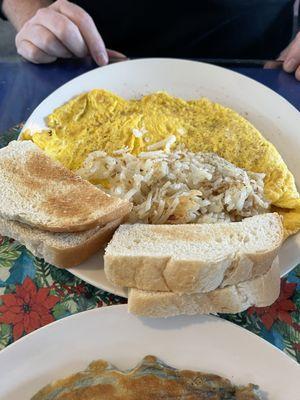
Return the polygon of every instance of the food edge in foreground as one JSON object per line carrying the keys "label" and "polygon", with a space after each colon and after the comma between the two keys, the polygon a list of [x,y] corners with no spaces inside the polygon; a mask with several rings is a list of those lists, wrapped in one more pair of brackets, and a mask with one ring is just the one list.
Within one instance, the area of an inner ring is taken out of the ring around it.
{"label": "food edge in foreground", "polygon": [[119,399],[124,397],[128,400],[134,400],[142,398],[146,400],[151,400],[157,398],[174,398],[178,399],[183,397],[194,398],[198,397],[202,399],[211,398],[218,400],[229,398],[233,400],[260,400],[261,398],[258,386],[251,384],[244,386],[235,386],[228,380],[217,375],[188,370],[179,370],[169,366],[154,356],[147,355],[136,367],[126,371],[121,371],[106,361],[102,360],[98,360],[93,362],[83,371],[57,381],[50,384],[40,390],[31,400],[54,400],[60,398],[60,394],[72,397],[88,399],[91,392],[100,399]]}

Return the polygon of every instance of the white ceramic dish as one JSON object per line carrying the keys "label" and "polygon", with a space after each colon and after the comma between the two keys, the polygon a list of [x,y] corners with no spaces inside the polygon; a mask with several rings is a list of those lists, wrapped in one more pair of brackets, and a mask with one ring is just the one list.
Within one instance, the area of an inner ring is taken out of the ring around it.
{"label": "white ceramic dish", "polygon": [[75,315],[55,322],[26,336],[12,345],[0,352],[0,368],[1,374],[0,399],[19,400],[27,400],[45,384],[83,369],[93,360],[101,358],[108,360],[118,367],[123,369],[132,368],[144,355],[153,354],[175,367],[216,373],[228,378],[237,384],[257,383],[265,394],[265,399],[276,400],[299,399],[300,389],[300,366],[279,350],[257,336],[238,326],[213,316],[179,317],[168,319],[140,319],[127,313],[126,305],[96,309]]}
{"label": "white ceramic dish", "polygon": [[[27,121],[24,128],[38,129],[45,126],[44,119],[53,109],[61,105],[76,95],[94,88],[102,88],[110,90],[126,98],[140,97],[145,94],[157,91],[167,91],[174,95],[189,99],[205,96],[212,100],[234,109],[244,116],[258,128],[262,134],[276,146],[295,177],[298,187],[300,187],[300,172],[299,163],[300,141],[299,129],[300,123],[300,114],[294,107],[278,94],[259,83],[240,74],[212,65],[198,62],[172,59],[140,59],[111,65],[93,70],[74,79],[55,91],[40,104]],[[122,296],[126,296],[126,291],[113,286],[107,281],[103,271],[103,258],[99,255],[78,266],[69,270],[75,275],[97,287]],[[280,263],[283,276],[300,262],[300,233],[288,239],[284,244],[280,252]]]}

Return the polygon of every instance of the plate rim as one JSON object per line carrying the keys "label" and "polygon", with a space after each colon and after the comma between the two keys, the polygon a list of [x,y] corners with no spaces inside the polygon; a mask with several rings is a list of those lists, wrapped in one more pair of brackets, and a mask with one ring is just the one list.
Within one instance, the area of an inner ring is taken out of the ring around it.
{"label": "plate rim", "polygon": [[[124,309],[124,312],[135,317],[139,319],[151,319],[149,318],[140,318],[129,313],[127,309],[127,304],[114,304],[91,309],[79,312],[62,318],[54,321],[22,337],[16,341],[10,344],[6,347],[0,351],[0,364],[1,362],[2,354],[5,354],[12,349],[38,334],[46,331],[54,326],[58,326],[64,324],[65,320],[70,320],[81,319],[82,315],[104,313],[108,312],[113,313],[117,309]],[[247,336],[251,337],[260,343],[268,347],[275,353],[279,355],[279,354],[291,363],[291,365],[296,366],[300,369],[300,364],[295,360],[273,344],[258,335],[247,329],[239,325],[218,316],[210,314],[206,315],[202,315],[192,316],[200,319],[203,318],[214,321],[218,321],[223,324],[227,324],[228,325]],[[158,318],[154,318],[150,320],[164,320]],[[185,316],[183,317],[189,318],[189,316]],[[171,319],[174,317],[168,317]]]}

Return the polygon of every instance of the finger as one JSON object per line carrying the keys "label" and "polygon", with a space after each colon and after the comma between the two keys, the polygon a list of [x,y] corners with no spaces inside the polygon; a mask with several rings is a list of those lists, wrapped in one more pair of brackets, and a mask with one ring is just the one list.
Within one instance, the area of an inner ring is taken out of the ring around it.
{"label": "finger", "polygon": [[93,20],[88,13],[87,13],[80,7],[66,0],[59,0],[49,6],[63,14],[70,19],[73,23],[77,25],[85,41],[91,55],[98,65],[106,65],[108,62],[108,56],[103,39],[97,29],[95,24]]}
{"label": "finger", "polygon": [[25,26],[21,37],[24,39],[28,39],[31,43],[47,54],[53,56],[61,58],[68,58],[73,57],[71,53],[56,37],[53,33],[43,26],[34,24],[31,23]]}
{"label": "finger", "polygon": [[53,56],[51,56],[47,54],[38,48],[30,42],[26,40],[22,40],[19,44],[17,48],[18,53],[24,58],[33,63],[39,64],[40,63],[50,63],[56,60],[57,58]]}
{"label": "finger", "polygon": [[88,50],[84,40],[78,28],[70,19],[49,7],[47,8],[39,9],[34,17],[32,18],[31,23],[44,26],[45,27],[56,36],[56,37],[71,53],[80,58],[84,57],[88,54]]}
{"label": "finger", "polygon": [[267,61],[264,65],[263,69],[275,69],[283,67],[281,62],[285,60],[286,56],[287,55],[290,48],[290,45],[284,49],[279,55],[276,60]]}
{"label": "finger", "polygon": [[291,44],[283,50],[279,55],[276,60],[271,60],[266,62],[263,67],[265,69],[277,69],[282,67],[283,66],[282,61],[284,61],[288,52]]}
{"label": "finger", "polygon": [[300,81],[300,67],[299,65],[295,73],[295,76],[298,81]]}
{"label": "finger", "polygon": [[115,63],[128,60],[128,57],[127,57],[123,54],[114,50],[107,49],[107,53],[109,58],[109,63]]}
{"label": "finger", "polygon": [[284,62],[283,67],[285,71],[290,73],[295,71],[300,64],[300,37],[299,32],[296,37],[290,45],[286,54]]}
{"label": "finger", "polygon": [[286,57],[289,51],[290,47],[291,44],[288,46],[282,51],[281,52],[278,58],[276,59],[281,60],[285,60]]}
{"label": "finger", "polygon": [[109,49],[105,49],[107,50],[107,55],[108,53],[109,58],[113,58],[118,59],[116,58],[123,59],[128,59],[128,57],[122,53],[119,52],[114,50]]}
{"label": "finger", "polygon": [[126,61],[127,60],[129,59],[125,58],[114,58],[110,57],[109,60],[109,64],[117,63]]}
{"label": "finger", "polygon": [[264,64],[263,68],[266,69],[276,69],[281,68],[282,64],[282,63],[275,60],[273,61],[268,61]]}

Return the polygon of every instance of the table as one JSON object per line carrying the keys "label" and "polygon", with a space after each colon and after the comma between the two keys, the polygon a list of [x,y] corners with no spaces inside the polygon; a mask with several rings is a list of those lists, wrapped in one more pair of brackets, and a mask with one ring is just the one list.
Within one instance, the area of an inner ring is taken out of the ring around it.
{"label": "table", "polygon": [[[58,269],[33,256],[27,249],[15,241],[0,236],[0,350],[21,337],[48,323],[74,313],[101,306],[124,303],[126,299],[118,297],[87,284],[72,275],[67,271]],[[0,147],[19,135],[20,127],[11,127],[25,120],[42,100],[55,89],[71,79],[95,67],[92,61],[85,60],[60,61],[54,64],[39,66],[20,61],[13,63],[0,63],[0,133]],[[280,297],[272,307],[250,309],[246,312],[234,315],[222,315],[222,317],[240,325],[264,338],[300,362],[300,264],[282,280]],[[261,82],[273,89],[292,103],[296,108],[300,109],[300,84],[293,77],[280,70],[265,70],[261,68],[232,67],[237,71]]]}
{"label": "table", "polygon": [[[91,60],[88,59],[84,60],[60,61],[54,64],[39,66],[22,61],[0,63],[0,133],[18,123],[27,119],[31,113],[41,101],[57,88],[66,82],[83,73],[95,68],[95,64]],[[266,85],[280,94],[293,104],[296,108],[300,109],[300,83],[297,83],[293,76],[285,73],[281,69],[265,70],[260,67],[247,68],[243,67],[233,67],[232,69],[250,77]]]}

